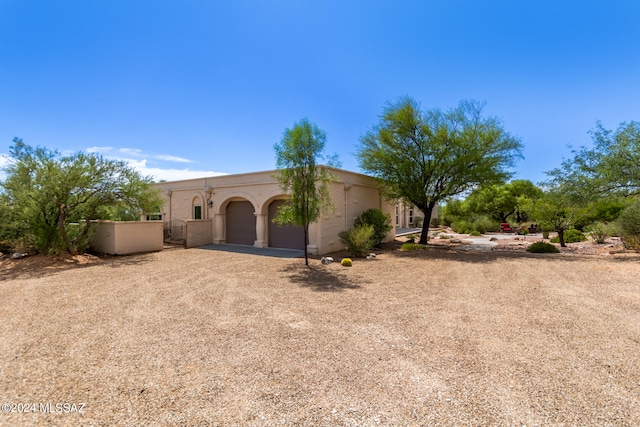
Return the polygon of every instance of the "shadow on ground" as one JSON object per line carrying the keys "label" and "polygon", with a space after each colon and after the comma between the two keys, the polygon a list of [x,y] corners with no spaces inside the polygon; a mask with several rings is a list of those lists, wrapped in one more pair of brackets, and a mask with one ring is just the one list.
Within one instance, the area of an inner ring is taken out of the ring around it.
{"label": "shadow on ground", "polygon": [[115,268],[128,265],[140,265],[154,260],[149,254],[138,254],[119,256],[99,256],[87,254],[79,255],[74,257],[70,255],[48,255],[37,254],[25,258],[13,260],[6,258],[0,259],[0,282],[18,279],[28,279],[44,277],[53,274],[71,269],[77,269],[91,267],[97,265],[106,265]]}
{"label": "shadow on ground", "polygon": [[360,289],[362,284],[367,283],[363,279],[350,277],[343,273],[334,270],[322,265],[311,265],[307,266],[303,264],[292,264],[283,268],[281,271],[286,274],[291,281],[304,288],[308,288],[317,292],[339,292],[350,289]]}

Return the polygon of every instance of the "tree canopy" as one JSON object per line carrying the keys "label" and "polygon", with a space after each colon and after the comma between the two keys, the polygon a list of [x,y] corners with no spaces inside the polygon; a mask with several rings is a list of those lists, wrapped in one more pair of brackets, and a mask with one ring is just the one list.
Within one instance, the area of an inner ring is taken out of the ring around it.
{"label": "tree canopy", "polygon": [[508,218],[513,215],[522,217],[523,205],[523,200],[529,198],[536,198],[542,196],[542,190],[536,186],[529,180],[514,180],[508,183],[484,186],[479,188],[471,193],[467,199],[470,209],[475,212],[487,215],[496,221],[503,223],[508,222]]}
{"label": "tree canopy", "polygon": [[152,179],[142,176],[123,162],[106,159],[96,154],[79,153],[63,156],[59,152],[40,147],[34,148],[15,137],[10,153],[12,161],[6,168],[7,177],[3,185],[6,208],[2,209],[10,219],[11,230],[5,232],[16,238],[26,239],[40,252],[50,253],[65,250],[74,255],[86,244],[91,232],[91,219],[121,219],[114,215],[126,215],[139,218],[141,211],[157,210],[162,202],[158,192],[150,186]]}
{"label": "tree canopy", "polygon": [[519,139],[509,134],[503,127],[501,121],[494,117],[482,117],[483,105],[473,101],[463,101],[456,107],[446,112],[436,108],[423,111],[414,99],[406,97],[385,106],[379,123],[362,137],[358,155],[362,169],[383,181],[383,193],[390,199],[401,199],[416,206],[426,214],[420,239],[420,244],[426,244],[431,213],[438,202],[471,190],[480,185],[504,183],[512,174],[509,170],[522,155],[522,146]]}
{"label": "tree canopy", "polygon": [[[307,247],[309,239],[308,235],[309,225],[318,220],[322,212],[332,207],[329,191],[329,184],[333,179],[332,174],[318,163],[325,159],[324,152],[326,141],[326,133],[305,118],[294,124],[291,129],[286,129],[280,142],[274,146],[278,171],[275,177],[279,182],[283,190],[290,193],[290,197],[279,209],[274,221],[279,224],[291,224],[302,226],[304,230],[304,240],[305,264],[308,265],[308,254]],[[329,166],[337,166],[337,160],[334,156],[326,159]]]}
{"label": "tree canopy", "polygon": [[616,131],[606,130],[600,122],[591,133],[593,144],[592,148],[582,147],[574,152],[574,157],[563,162],[561,167],[548,172],[551,183],[555,185],[570,184],[568,189],[573,196],[586,200],[608,196],[635,196],[640,195],[640,122],[621,123]]}

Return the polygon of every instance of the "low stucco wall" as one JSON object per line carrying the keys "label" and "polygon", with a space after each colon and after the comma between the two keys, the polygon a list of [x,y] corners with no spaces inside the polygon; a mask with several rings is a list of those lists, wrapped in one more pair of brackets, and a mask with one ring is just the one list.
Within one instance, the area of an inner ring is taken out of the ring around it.
{"label": "low stucco wall", "polygon": [[95,225],[95,230],[90,240],[90,247],[96,252],[114,255],[123,255],[135,253],[146,252],[159,251],[163,249],[163,227],[162,222],[150,221],[126,221],[122,222],[110,221],[97,221]]}
{"label": "low stucco wall", "polygon": [[187,248],[213,244],[213,224],[211,220],[186,220],[186,246]]}

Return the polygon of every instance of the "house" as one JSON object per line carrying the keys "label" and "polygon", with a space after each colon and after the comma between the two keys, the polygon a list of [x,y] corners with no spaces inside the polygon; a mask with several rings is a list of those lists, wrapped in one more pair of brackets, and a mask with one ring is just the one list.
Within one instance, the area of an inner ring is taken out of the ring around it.
{"label": "house", "polygon": [[[393,216],[394,220],[394,224],[396,228],[419,228],[423,226],[425,214],[418,208],[410,204],[400,201],[394,205],[394,209],[395,215]],[[438,206],[436,205],[432,213],[431,218],[438,218]]]}
{"label": "house", "polygon": [[[164,203],[160,213],[165,224],[186,223],[188,246],[223,243],[266,247],[304,249],[303,227],[289,225],[279,226],[272,221],[279,207],[290,196],[283,191],[274,176],[277,171],[258,172],[193,179],[153,184],[163,193]],[[330,184],[330,196],[335,210],[322,214],[320,220],[310,225],[308,248],[310,253],[320,255],[345,249],[338,236],[339,232],[353,228],[355,218],[367,209],[379,208],[393,219],[394,206],[383,198],[378,188],[376,179],[365,175],[335,168],[324,167],[336,176],[336,180]],[[388,233],[388,240],[394,240],[395,227]]]}

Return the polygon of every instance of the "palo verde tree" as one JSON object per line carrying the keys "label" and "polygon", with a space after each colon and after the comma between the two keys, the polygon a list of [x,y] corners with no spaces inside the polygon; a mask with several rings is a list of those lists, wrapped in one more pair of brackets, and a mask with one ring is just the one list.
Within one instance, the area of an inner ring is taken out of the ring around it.
{"label": "palo verde tree", "polygon": [[[280,142],[274,146],[276,157],[276,165],[278,172],[274,177],[278,180],[282,189],[291,194],[286,202],[280,206],[274,221],[278,224],[291,224],[304,227],[304,242],[305,264],[309,265],[307,247],[309,240],[309,225],[318,220],[322,212],[332,208],[329,190],[329,185],[333,178],[332,174],[318,163],[325,159],[324,152],[326,141],[326,134],[309,120],[305,118],[294,124],[293,128],[286,129]],[[328,166],[339,166],[335,157],[326,158]]]}
{"label": "palo verde tree", "polygon": [[381,179],[383,183],[382,191],[389,199],[401,199],[416,206],[424,212],[425,218],[419,244],[427,244],[429,218],[438,202],[474,189],[478,186],[504,182],[512,175],[509,170],[521,155],[522,146],[519,140],[504,130],[500,121],[494,117],[482,117],[483,105],[472,101],[462,101],[458,107],[445,112],[436,108],[422,112],[414,99],[407,97],[388,105],[384,110],[379,124],[362,137],[358,156],[363,170]]}
{"label": "palo verde tree", "polygon": [[573,152],[574,157],[563,162],[561,167],[548,172],[551,185],[565,185],[569,187],[574,195],[584,200],[595,200],[610,196],[619,197],[640,196],[640,122],[621,123],[616,131],[605,129],[599,122],[594,130],[590,132],[593,142],[593,148],[582,147]]}
{"label": "palo verde tree", "polygon": [[561,186],[546,189],[540,198],[533,200],[529,200],[525,207],[526,211],[537,221],[551,228],[558,233],[560,243],[561,247],[566,247],[564,239],[564,232],[572,227],[584,214],[584,207],[572,196],[567,188]]}
{"label": "palo verde tree", "polygon": [[150,186],[151,179],[142,176],[123,162],[105,159],[99,155],[79,152],[65,157],[58,152],[39,147],[34,148],[15,137],[10,152],[11,161],[6,168],[7,178],[3,184],[5,201],[10,210],[9,217],[20,222],[22,231],[39,252],[53,253],[65,250],[74,255],[85,246],[92,230],[91,219],[110,219],[110,212],[119,211],[140,212],[153,210],[162,204],[159,193]]}

